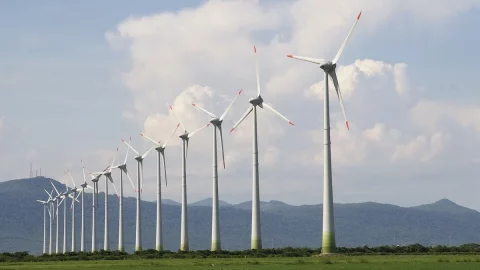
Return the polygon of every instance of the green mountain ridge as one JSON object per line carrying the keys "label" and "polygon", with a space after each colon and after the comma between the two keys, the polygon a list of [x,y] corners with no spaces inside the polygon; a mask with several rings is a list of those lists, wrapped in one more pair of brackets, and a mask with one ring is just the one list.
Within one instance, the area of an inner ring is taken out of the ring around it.
{"label": "green mountain ridge", "polygon": [[[334,204],[337,245],[349,247],[355,246],[402,245],[417,243],[424,245],[450,244],[455,245],[480,242],[480,213],[444,199],[437,202],[413,207],[402,207],[394,205],[371,202]],[[37,254],[41,251],[43,239],[43,206],[34,200],[47,198],[44,189],[52,190],[50,179],[41,177],[0,182],[0,252],[27,251]],[[322,205],[291,205],[278,201],[261,202],[261,218],[263,247],[321,247]],[[236,204],[222,202],[220,210],[220,229],[223,249],[232,250],[248,249],[250,245],[251,201]],[[211,232],[211,198],[188,204],[188,224],[190,249],[209,249]],[[179,249],[180,234],[180,206],[178,202],[165,199],[162,207],[164,239],[164,248],[175,251]],[[155,224],[156,202],[142,201],[142,232],[143,249],[155,247]],[[127,251],[132,252],[135,239],[135,198],[127,197],[124,201],[125,233],[125,243]],[[118,198],[114,195],[109,195],[110,248],[115,248],[117,243],[118,227]],[[104,194],[100,191],[97,218],[97,247],[103,247],[103,212]],[[85,193],[86,247],[91,248],[91,193]],[[80,232],[80,204],[76,204],[76,213],[77,245],[79,248]],[[68,211],[67,242],[70,243],[71,231],[71,217]],[[61,208],[60,242],[63,243],[63,208]],[[58,182],[51,180],[59,191],[66,188]]]}

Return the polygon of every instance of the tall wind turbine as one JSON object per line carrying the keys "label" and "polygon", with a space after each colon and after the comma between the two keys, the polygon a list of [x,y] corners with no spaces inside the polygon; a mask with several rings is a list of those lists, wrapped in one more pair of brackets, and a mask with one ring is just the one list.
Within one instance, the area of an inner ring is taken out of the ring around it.
{"label": "tall wind turbine", "polygon": [[72,176],[69,170],[66,171],[73,185],[73,187],[70,192],[69,196],[72,200],[71,207],[72,216],[71,225],[72,226],[71,239],[72,244],[71,245],[71,252],[75,252],[76,251],[76,247],[75,226],[75,202],[78,202],[78,197],[82,191],[81,190],[77,196],[77,193],[78,189]]}
{"label": "tall wind turbine", "polygon": [[[96,176],[91,175],[91,180],[93,183],[92,205],[92,231],[91,235],[92,239],[92,245],[91,252],[97,251],[96,250],[96,211],[98,200],[98,182],[100,178],[101,174]],[[85,170],[84,166],[82,161],[82,168]]]}
{"label": "tall wind turbine", "polygon": [[167,104],[174,115],[184,130],[183,134],[179,136],[182,140],[182,197],[181,220],[181,232],[180,251],[189,251],[188,233],[187,210],[187,196],[186,173],[186,163],[188,147],[189,139],[196,133],[202,129],[210,125],[210,123],[190,133],[186,130],[185,126],[181,122],[171,106]]}
{"label": "tall wind turbine", "polygon": [[[50,182],[54,188],[54,189],[57,194],[57,195],[54,199],[54,200],[56,203],[55,211],[56,227],[56,240],[55,253],[58,254],[59,252],[59,215],[58,211],[59,207],[63,201],[65,197],[64,198],[64,193],[59,193],[55,186],[52,182]],[[61,199],[61,201],[58,200]]]}
{"label": "tall wind turbine", "polygon": [[[80,251],[83,252],[85,251],[85,224],[84,205],[84,196],[85,188],[88,188],[94,190],[94,188],[89,185],[88,184],[86,180],[85,169],[83,165],[83,161],[81,161],[82,165],[82,168],[84,183],[81,184],[82,189],[81,189],[80,193],[82,197],[81,198],[82,202],[81,203],[81,244]],[[96,194],[92,194],[93,197]]]}
{"label": "tall wind turbine", "polygon": [[288,57],[317,64],[324,71],[325,79],[324,106],[324,185],[323,208],[323,222],[322,245],[322,253],[327,254],[336,252],[336,247],[334,223],[333,200],[332,173],[331,158],[330,124],[329,107],[329,85],[328,81],[330,76],[336,91],[337,96],[340,102],[341,109],[345,120],[346,127],[349,131],[349,125],[344,108],[343,101],[336,73],[337,62],[341,56],[349,39],[351,36],[361,16],[362,12],[360,12],[357,17],[347,36],[342,44],[333,61],[327,61],[323,59],[318,59],[293,55],[286,55]]}
{"label": "tall wind turbine", "polygon": [[130,149],[131,148],[127,147],[125,158],[122,164],[121,164],[111,167],[111,169],[120,169],[120,183],[119,204],[119,215],[118,246],[118,250],[120,251],[124,251],[124,237],[123,222],[124,224],[123,217],[123,174],[125,174],[130,181],[133,187],[134,191],[136,191],[134,184],[128,173],[127,166],[127,162],[128,154]]}
{"label": "tall wind turbine", "polygon": [[[89,173],[92,175],[101,177],[103,174],[105,177],[105,196],[104,201],[105,199],[104,206],[105,207],[104,214],[104,250],[107,251],[109,250],[109,243],[108,222],[108,182],[109,180],[112,184],[114,188],[115,192],[115,194],[118,194],[111,175],[112,167],[115,161],[116,155],[115,155],[110,166],[105,170],[103,172],[99,172]],[[118,149],[117,147],[117,151],[118,153]]]}
{"label": "tall wind turbine", "polygon": [[229,132],[233,132],[236,127],[240,125],[245,118],[253,111],[253,170],[252,193],[252,210],[251,249],[261,249],[262,245],[260,219],[260,205],[259,182],[258,153],[257,124],[257,107],[265,108],[273,112],[292,125],[295,125],[284,116],[269,105],[265,103],[261,95],[261,94],[258,63],[256,46],[254,48],[256,69],[257,91],[257,96],[248,100],[251,104],[245,113]]}
{"label": "tall wind turbine", "polygon": [[142,251],[141,232],[141,194],[143,183],[143,161],[146,156],[156,147],[154,146],[149,149],[142,155],[137,151],[128,143],[122,139],[122,143],[123,142],[138,156],[134,157],[137,162],[137,184],[136,191],[137,195],[136,216],[136,234],[135,251]]}
{"label": "tall wind turbine", "polygon": [[241,89],[221,116],[219,117],[194,103],[192,105],[209,116],[211,117],[210,123],[213,125],[213,175],[212,208],[211,249],[212,251],[216,251],[221,250],[220,230],[219,215],[219,209],[218,186],[218,172],[217,149],[217,128],[220,135],[221,149],[222,152],[223,166],[225,170],[224,146],[223,141],[222,123],[225,117],[237,98],[242,93]]}
{"label": "tall wind turbine", "polygon": [[162,224],[161,217],[162,216],[161,211],[161,161],[163,157],[163,163],[165,178],[165,182],[167,187],[167,179],[166,168],[165,155],[164,151],[169,141],[173,136],[180,125],[179,122],[169,138],[165,142],[163,145],[156,141],[150,138],[143,134],[139,134],[153,143],[157,152],[157,202],[156,225],[156,251],[162,251],[163,249]]}
{"label": "tall wind turbine", "polygon": [[[46,200],[48,201],[36,200],[36,201],[42,204],[43,208],[43,245],[42,254],[46,254],[46,224],[47,224],[46,220],[47,206],[50,202],[50,199]],[[48,208],[49,215],[50,217],[50,211]]]}
{"label": "tall wind turbine", "polygon": [[47,202],[49,203],[49,243],[48,254],[52,255],[52,227],[53,221],[54,215],[53,217],[54,203],[54,198],[52,197],[53,193],[53,189],[50,194],[46,190],[44,191],[48,194],[49,198]]}

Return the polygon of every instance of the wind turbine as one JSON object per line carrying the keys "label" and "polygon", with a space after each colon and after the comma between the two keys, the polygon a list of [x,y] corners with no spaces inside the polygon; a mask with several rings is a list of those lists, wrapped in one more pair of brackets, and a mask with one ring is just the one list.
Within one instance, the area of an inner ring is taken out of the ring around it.
{"label": "wind turbine", "polygon": [[162,224],[161,217],[162,216],[161,211],[161,161],[163,156],[163,163],[165,178],[165,182],[167,187],[167,179],[166,168],[165,155],[164,151],[169,141],[173,136],[177,130],[180,125],[179,122],[169,138],[165,142],[163,145],[156,141],[150,138],[143,134],[139,134],[153,143],[157,152],[157,202],[156,225],[156,251],[162,251],[163,249]]}
{"label": "wind turbine", "polygon": [[167,104],[174,115],[184,130],[183,134],[179,136],[182,140],[182,197],[181,220],[181,232],[180,251],[188,251],[189,249],[188,237],[187,206],[187,196],[186,173],[186,163],[189,139],[196,133],[202,129],[210,125],[209,123],[190,133],[186,129],[175,113],[172,107],[168,104]]}
{"label": "wind turbine", "polygon": [[[47,201],[37,200],[35,200],[43,205],[43,253],[41,254],[46,254],[46,220],[47,204],[51,203],[50,202],[50,197]],[[49,215],[50,217],[50,211],[48,208]]]}
{"label": "wind turbine", "polygon": [[[91,233],[92,241],[92,245],[91,252],[97,251],[96,250],[96,212],[95,210],[97,206],[98,200],[98,182],[100,178],[101,174],[96,176],[91,175],[91,180],[93,183],[92,205],[92,235]],[[82,168],[85,170],[84,166],[82,161]]]}
{"label": "wind turbine", "polygon": [[245,113],[229,132],[233,132],[236,127],[240,125],[247,116],[253,111],[253,166],[252,197],[252,212],[251,249],[262,249],[260,218],[260,206],[259,183],[258,153],[257,124],[257,107],[268,109],[279,116],[290,124],[295,125],[291,121],[274,109],[269,105],[265,103],[261,95],[258,62],[256,47],[254,47],[256,69],[257,91],[257,96],[248,100],[251,104]]}
{"label": "wind turbine", "polygon": [[[80,251],[83,252],[85,251],[85,225],[84,206],[84,196],[85,188],[89,188],[93,190],[95,189],[89,185],[88,184],[86,180],[85,169],[83,165],[83,161],[81,161],[82,165],[82,169],[84,182],[85,183],[81,184],[82,189],[80,192],[82,197],[81,200],[82,200],[81,205],[81,244]],[[95,195],[96,194],[92,194],[93,198]]]}
{"label": "wind turbine", "polygon": [[124,172],[125,174],[130,181],[133,187],[134,191],[136,191],[134,184],[128,173],[127,166],[127,162],[128,154],[130,149],[131,148],[127,147],[126,155],[124,160],[123,163],[115,166],[111,167],[111,169],[120,169],[120,183],[119,204],[119,228],[118,233],[119,231],[118,240],[118,250],[123,252],[124,250],[124,242],[123,237],[124,239],[123,220],[123,176]]}
{"label": "wind turbine", "polygon": [[[72,218],[71,224],[72,228],[72,232],[71,239],[72,243],[71,248],[71,252],[75,252],[76,251],[75,230],[75,201],[79,202],[77,201],[78,197],[82,192],[81,190],[77,196],[76,191],[77,193],[78,189],[72,176],[69,170],[66,171],[67,175],[68,174],[71,181],[73,185],[73,187],[71,190],[71,194],[69,194],[69,196],[72,200],[71,206]],[[82,208],[82,213],[83,211],[83,206]]]}
{"label": "wind turbine", "polygon": [[212,232],[211,241],[211,250],[216,251],[221,250],[220,229],[219,217],[218,178],[218,172],[217,149],[217,128],[220,135],[221,147],[223,163],[224,170],[225,168],[224,148],[223,139],[222,124],[225,117],[235,101],[242,92],[241,89],[221,116],[219,117],[194,103],[192,105],[209,116],[211,117],[210,123],[213,125],[213,183],[212,208],[212,223],[211,234]]}
{"label": "wind turbine", "polygon": [[52,196],[53,192],[53,189],[50,194],[44,189],[47,194],[48,194],[49,198],[47,202],[49,203],[49,242],[49,252],[48,252],[51,256],[52,252],[52,226],[54,215],[53,217],[54,200]]}
{"label": "wind turbine", "polygon": [[137,195],[136,216],[136,236],[135,251],[142,251],[141,234],[141,209],[140,205],[141,201],[141,194],[143,183],[143,161],[146,156],[156,147],[154,146],[149,149],[142,155],[137,151],[128,143],[122,139],[122,143],[123,142],[138,156],[134,157],[137,162],[137,184],[136,191]]}
{"label": "wind turbine", "polygon": [[[103,174],[105,177],[105,200],[104,205],[105,209],[104,218],[104,250],[107,251],[109,250],[109,243],[108,222],[108,182],[109,180],[112,184],[114,188],[115,192],[115,194],[118,194],[111,175],[112,167],[115,161],[116,155],[115,155],[110,166],[105,170],[102,172],[98,172],[90,173],[91,175],[101,177]],[[118,151],[118,146],[117,148],[117,153]]]}
{"label": "wind turbine", "polygon": [[[58,209],[61,204],[65,198],[63,193],[59,193],[55,186],[52,182],[50,182],[54,189],[57,194],[57,196],[53,199],[56,203],[55,211],[56,219],[56,242],[55,253],[58,254],[59,252],[59,218]],[[61,199],[60,203],[59,200],[59,199]]]}
{"label": "wind turbine", "polygon": [[288,57],[317,64],[324,71],[325,79],[324,106],[324,174],[323,219],[322,248],[322,253],[327,254],[336,252],[336,247],[334,223],[333,200],[332,174],[331,157],[330,125],[329,106],[329,85],[328,81],[329,77],[332,79],[344,118],[347,129],[349,130],[349,125],[344,108],[343,101],[336,73],[337,62],[341,56],[349,39],[351,36],[361,16],[362,12],[360,12],[357,17],[347,36],[341,46],[335,57],[332,61],[327,61],[323,59],[318,59],[293,55],[286,55]]}

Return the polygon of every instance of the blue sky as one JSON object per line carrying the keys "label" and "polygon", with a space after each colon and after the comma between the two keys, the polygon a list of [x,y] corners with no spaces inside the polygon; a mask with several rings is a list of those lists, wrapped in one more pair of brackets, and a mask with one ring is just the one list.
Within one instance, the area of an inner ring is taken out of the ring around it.
{"label": "blue sky", "polygon": [[[377,201],[407,206],[431,202],[446,197],[469,207],[480,209],[476,196],[479,163],[480,107],[476,80],[480,58],[476,51],[480,43],[475,27],[480,24],[479,1],[439,2],[433,8],[424,1],[391,1],[383,5],[370,1],[341,1],[337,2],[302,0],[298,1],[74,1],[10,1],[0,9],[0,24],[5,25],[0,42],[0,144],[0,181],[27,176],[30,161],[47,176],[60,179],[64,169],[69,168],[80,182],[81,176],[80,158],[84,160],[88,169],[94,171],[106,167],[119,145],[119,156],[125,152],[120,139],[132,135],[134,147],[145,149],[149,145],[137,135],[142,132],[159,139],[165,139],[175,124],[164,103],[172,103],[191,130],[209,120],[187,105],[194,101],[220,114],[239,89],[245,90],[226,120],[225,133],[242,114],[255,88],[252,45],[258,45],[263,96],[297,125],[291,127],[267,112],[260,112],[261,200],[280,199],[293,204],[321,203],[322,199],[322,122],[323,102],[318,94],[323,76],[317,67],[287,59],[284,55],[290,53],[332,59],[360,8],[365,11],[340,62],[339,72],[352,131],[347,133],[343,128],[337,98],[331,94],[335,202]],[[230,134],[225,134],[227,170],[221,172],[221,199],[237,203],[251,198],[251,140],[249,123]],[[211,129],[194,137],[189,155],[189,201],[210,197]],[[180,147],[178,138],[167,151],[170,185],[164,191],[167,198],[179,200]],[[155,186],[154,155],[145,164],[146,185]],[[399,81],[406,90],[402,95],[397,90]],[[154,200],[154,193],[146,192],[144,198]]]}

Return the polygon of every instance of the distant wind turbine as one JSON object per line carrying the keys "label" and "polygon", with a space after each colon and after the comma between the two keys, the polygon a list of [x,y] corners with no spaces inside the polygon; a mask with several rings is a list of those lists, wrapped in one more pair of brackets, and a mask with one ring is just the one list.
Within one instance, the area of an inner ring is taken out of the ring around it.
{"label": "distant wind turbine", "polygon": [[142,251],[141,228],[141,194],[143,183],[143,161],[148,154],[156,147],[154,146],[149,149],[142,155],[137,151],[128,143],[122,139],[122,143],[123,141],[137,156],[134,158],[137,162],[137,184],[136,191],[137,195],[136,218],[136,234],[135,251]]}
{"label": "distant wind turbine", "polygon": [[[92,205],[92,232],[91,236],[92,238],[91,244],[92,244],[91,252],[97,251],[96,250],[96,211],[98,200],[98,182],[101,175],[99,175],[95,176],[91,175],[91,180],[93,183]],[[85,171],[85,168],[82,160],[82,167]],[[89,174],[91,173],[87,171]]]}
{"label": "distant wind turbine", "polygon": [[223,166],[225,170],[225,165],[224,148],[223,139],[222,124],[225,117],[236,100],[242,92],[241,89],[221,116],[219,117],[194,103],[192,105],[212,118],[211,119],[210,122],[213,126],[213,180],[212,209],[211,248],[212,251],[216,251],[221,250],[220,228],[219,215],[219,207],[218,184],[218,176],[217,145],[217,128],[220,135],[221,148],[222,154]]}
{"label": "distant wind turbine", "polygon": [[[83,165],[83,161],[81,161],[82,166],[82,170],[84,183],[81,184],[82,190],[80,191],[81,195],[81,243],[80,251],[85,253],[85,219],[84,202],[85,202],[84,198],[85,188],[88,188],[94,190],[94,188],[89,185],[88,184],[86,180],[85,169]],[[93,197],[96,194],[92,194]]]}
{"label": "distant wind turbine", "polygon": [[124,161],[121,164],[111,167],[111,169],[120,169],[120,183],[119,204],[119,213],[118,246],[118,250],[120,251],[124,251],[124,231],[123,226],[124,222],[123,217],[123,174],[125,174],[130,181],[135,192],[136,190],[134,184],[128,173],[127,166],[127,160],[130,148],[128,146],[127,149]]}
{"label": "distant wind turbine", "polygon": [[[47,201],[37,200],[36,201],[42,204],[43,208],[43,249],[42,254],[46,254],[46,226],[47,222],[46,222],[47,204],[51,203],[50,202],[50,197]],[[49,216],[51,215],[50,212],[49,208],[48,210]]]}
{"label": "distant wind turbine", "polygon": [[[102,172],[96,172],[90,173],[91,175],[101,177],[103,174],[105,177],[105,181],[104,210],[104,246],[103,250],[108,251],[109,249],[109,240],[108,219],[108,181],[110,181],[114,187],[115,193],[118,197],[118,193],[114,184],[113,179],[111,175],[112,167],[114,163],[116,158],[116,154],[114,156],[111,164],[107,169]],[[117,146],[117,151],[116,153],[118,152],[118,148]]]}
{"label": "distant wind turbine", "polygon": [[340,106],[345,120],[346,127],[349,131],[349,125],[344,108],[343,101],[336,73],[337,62],[341,56],[349,39],[351,36],[361,16],[362,12],[360,12],[355,21],[347,36],[342,44],[333,61],[329,61],[322,59],[318,59],[293,55],[286,55],[288,57],[316,64],[324,71],[325,78],[324,105],[324,180],[323,213],[322,253],[327,254],[336,252],[336,245],[334,223],[333,197],[332,178],[331,152],[330,129],[329,100],[329,77],[331,78],[336,91],[337,96],[340,102]]}
{"label": "distant wind turbine", "polygon": [[156,225],[156,251],[162,251],[163,249],[162,224],[161,217],[162,216],[161,209],[161,204],[162,206],[161,199],[161,160],[163,157],[163,163],[165,178],[165,182],[167,187],[167,178],[165,156],[165,149],[169,141],[173,136],[177,130],[180,125],[179,122],[169,138],[165,141],[164,145],[160,144],[160,141],[156,141],[148,137],[144,134],[139,134],[153,143],[157,152],[157,202]]}
{"label": "distant wind turbine", "polygon": [[49,243],[48,254],[52,255],[52,230],[53,218],[54,218],[53,214],[54,202],[54,198],[52,197],[53,193],[53,189],[50,193],[45,190],[46,193],[48,194],[49,198],[47,202],[49,203]]}
{"label": "distant wind turbine", "polygon": [[258,61],[256,47],[254,47],[256,69],[257,91],[257,96],[249,100],[251,104],[245,113],[229,132],[231,132],[242,123],[247,116],[253,111],[253,176],[252,190],[253,188],[252,197],[252,216],[251,245],[251,249],[261,249],[262,247],[260,216],[260,205],[259,182],[258,153],[257,123],[257,107],[268,109],[279,116],[290,124],[295,125],[290,120],[274,109],[269,105],[265,103],[261,95]]}
{"label": "distant wind turbine", "polygon": [[168,104],[167,104],[174,115],[184,130],[183,134],[179,136],[182,140],[182,195],[181,218],[181,230],[180,251],[188,251],[189,249],[188,233],[187,210],[187,196],[186,173],[186,163],[188,148],[188,143],[190,138],[196,133],[211,124],[209,123],[190,133],[186,129],[178,117],[175,113],[172,107]]}

